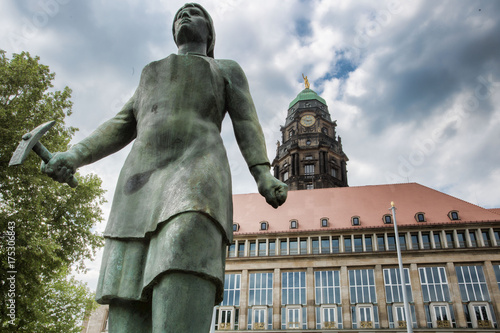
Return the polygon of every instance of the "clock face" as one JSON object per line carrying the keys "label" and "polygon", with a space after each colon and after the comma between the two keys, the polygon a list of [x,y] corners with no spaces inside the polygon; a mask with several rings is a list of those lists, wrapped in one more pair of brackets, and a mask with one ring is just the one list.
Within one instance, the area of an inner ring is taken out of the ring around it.
{"label": "clock face", "polygon": [[303,126],[308,127],[312,126],[315,122],[315,117],[311,115],[306,115],[302,117],[300,122]]}

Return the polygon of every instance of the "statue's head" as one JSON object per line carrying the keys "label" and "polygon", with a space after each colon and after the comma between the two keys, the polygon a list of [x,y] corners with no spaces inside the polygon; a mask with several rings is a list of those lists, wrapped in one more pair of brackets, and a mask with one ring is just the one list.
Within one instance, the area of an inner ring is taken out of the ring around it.
{"label": "statue's head", "polygon": [[195,9],[199,10],[203,15],[205,19],[207,26],[208,30],[207,47],[206,51],[208,56],[213,58],[214,56],[215,36],[215,32],[212,19],[208,12],[200,5],[196,3],[187,3],[179,9],[175,15],[172,27],[172,31],[175,43],[179,46],[177,39],[176,22],[182,15],[186,10]]}

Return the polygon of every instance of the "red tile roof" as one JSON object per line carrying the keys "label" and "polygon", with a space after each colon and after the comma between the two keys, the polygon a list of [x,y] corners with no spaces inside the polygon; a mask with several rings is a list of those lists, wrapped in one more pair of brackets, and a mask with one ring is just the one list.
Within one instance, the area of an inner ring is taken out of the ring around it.
{"label": "red tile roof", "polygon": [[[233,221],[241,226],[237,234],[260,233],[260,221],[266,221],[270,224],[268,231],[273,233],[311,230],[318,230],[378,227],[392,227],[392,225],[384,225],[382,218],[386,214],[390,214],[391,201],[395,201],[397,225],[421,225],[463,222],[480,222],[487,221],[500,223],[500,216],[492,210],[486,209],[430,188],[416,183],[396,184],[292,191],[288,191],[288,198],[285,204],[278,209],[274,209],[266,203],[264,198],[257,193],[233,195],[234,211]],[[460,221],[451,221],[447,214],[453,210],[458,211]],[[415,215],[418,211],[425,213],[426,222],[416,222]],[[351,226],[351,220],[352,216],[360,216],[361,226]],[[293,231],[289,228],[291,219],[299,220],[299,228]],[[319,221],[323,218],[329,218],[329,228],[322,228]]]}

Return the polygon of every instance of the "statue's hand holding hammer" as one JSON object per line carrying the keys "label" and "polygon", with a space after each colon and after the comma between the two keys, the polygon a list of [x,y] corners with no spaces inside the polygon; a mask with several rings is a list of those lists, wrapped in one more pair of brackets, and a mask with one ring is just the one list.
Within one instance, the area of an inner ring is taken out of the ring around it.
{"label": "statue's hand holding hammer", "polygon": [[73,178],[74,174],[79,166],[78,163],[78,158],[72,152],[68,151],[66,152],[60,152],[53,154],[52,158],[47,162],[49,163],[42,162],[41,167],[41,171],[45,173],[52,178],[57,181],[61,183],[67,183],[71,185]]}

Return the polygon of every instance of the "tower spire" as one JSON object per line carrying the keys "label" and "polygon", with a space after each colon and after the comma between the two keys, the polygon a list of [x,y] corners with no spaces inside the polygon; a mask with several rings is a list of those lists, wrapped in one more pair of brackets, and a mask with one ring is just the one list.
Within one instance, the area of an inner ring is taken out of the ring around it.
{"label": "tower spire", "polygon": [[286,183],[290,190],[299,190],[317,188],[348,187],[346,163],[348,159],[343,151],[340,139],[336,134],[336,121],[332,121],[325,100],[311,89],[307,76],[303,75],[305,87],[290,104],[287,115],[285,125],[281,127],[282,136],[281,145],[278,141],[276,156],[272,163],[274,170],[275,177]]}

